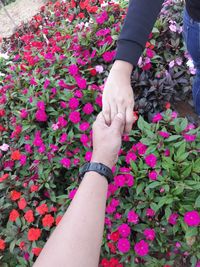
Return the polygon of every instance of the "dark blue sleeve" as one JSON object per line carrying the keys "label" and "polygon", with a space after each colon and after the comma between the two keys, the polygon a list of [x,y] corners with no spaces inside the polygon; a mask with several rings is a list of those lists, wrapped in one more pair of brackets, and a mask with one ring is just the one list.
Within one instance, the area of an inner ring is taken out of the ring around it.
{"label": "dark blue sleeve", "polygon": [[130,0],[129,6],[126,18],[120,35],[117,44],[117,51],[116,55],[115,60],[121,60],[126,61],[130,63],[135,66],[136,66],[139,59],[144,49],[150,33],[152,29],[160,11],[162,7],[164,0]]}

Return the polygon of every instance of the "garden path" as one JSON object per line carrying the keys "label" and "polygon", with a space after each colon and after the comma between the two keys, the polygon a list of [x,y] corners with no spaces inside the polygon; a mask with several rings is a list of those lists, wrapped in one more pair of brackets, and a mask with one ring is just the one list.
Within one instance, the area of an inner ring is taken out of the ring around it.
{"label": "garden path", "polygon": [[[26,22],[32,18],[38,12],[40,8],[47,0],[17,0],[17,1],[6,6],[6,9],[10,15],[17,26],[19,26],[22,21]],[[0,8],[0,36],[4,37],[8,37],[12,35],[13,34],[15,30],[15,26],[10,19],[6,14],[3,8]]]}

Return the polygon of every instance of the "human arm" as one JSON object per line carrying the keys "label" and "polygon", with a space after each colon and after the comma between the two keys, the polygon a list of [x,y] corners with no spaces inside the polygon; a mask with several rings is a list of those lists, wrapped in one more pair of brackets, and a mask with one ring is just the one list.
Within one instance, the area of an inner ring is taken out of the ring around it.
{"label": "human arm", "polygon": [[107,124],[109,125],[117,112],[122,112],[126,115],[125,132],[129,133],[132,127],[133,121],[134,96],[131,84],[131,75],[133,67],[137,65],[138,60],[142,53],[149,35],[155,22],[164,0],[131,0],[129,6],[127,14],[117,45],[117,51],[114,63],[109,74],[103,93],[103,111]]}
{"label": "human arm", "polygon": [[[108,184],[107,180],[102,176],[95,172],[86,173],[78,190],[63,218],[47,242],[36,262],[34,267],[53,267],[57,266],[62,267],[97,267],[98,265],[101,244],[103,232],[104,224],[106,200]],[[118,152],[121,145],[121,140],[124,124],[124,118],[116,116],[110,127],[106,125],[102,113],[100,113],[93,127],[93,149],[92,162],[99,162],[104,164],[111,168],[116,163],[118,156]]]}

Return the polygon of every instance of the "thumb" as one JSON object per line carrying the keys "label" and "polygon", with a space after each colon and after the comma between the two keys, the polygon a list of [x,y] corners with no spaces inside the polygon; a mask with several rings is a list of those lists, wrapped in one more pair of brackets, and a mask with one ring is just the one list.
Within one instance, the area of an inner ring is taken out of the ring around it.
{"label": "thumb", "polygon": [[123,114],[124,113],[118,113],[114,118],[114,119],[111,125],[111,128],[116,131],[116,130],[121,134],[123,133],[124,129],[125,122],[125,118]]}

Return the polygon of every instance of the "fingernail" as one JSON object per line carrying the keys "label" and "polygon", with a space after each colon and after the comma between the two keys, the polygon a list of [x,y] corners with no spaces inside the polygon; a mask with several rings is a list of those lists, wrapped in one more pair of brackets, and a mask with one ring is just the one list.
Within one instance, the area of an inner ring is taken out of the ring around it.
{"label": "fingernail", "polygon": [[117,116],[118,118],[123,119],[123,114],[122,113],[118,113]]}

